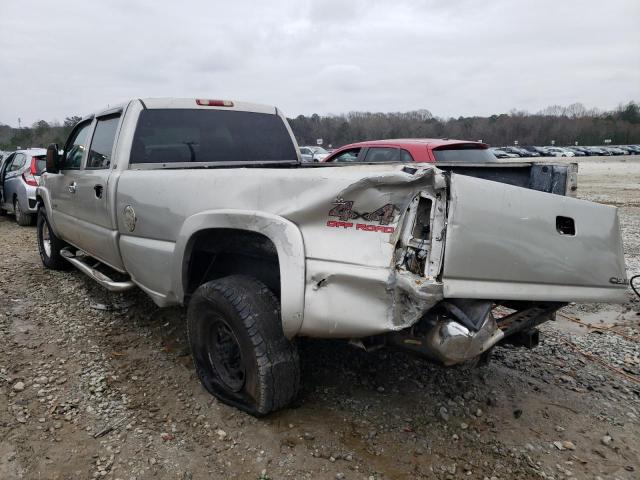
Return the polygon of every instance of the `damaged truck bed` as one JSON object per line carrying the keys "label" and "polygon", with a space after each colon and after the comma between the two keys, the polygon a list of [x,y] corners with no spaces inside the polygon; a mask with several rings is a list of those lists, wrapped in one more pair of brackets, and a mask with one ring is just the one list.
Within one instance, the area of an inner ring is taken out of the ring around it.
{"label": "damaged truck bed", "polygon": [[[617,302],[625,299],[627,282],[616,208],[565,196],[575,191],[575,168],[559,165],[504,166],[409,164],[301,165],[294,139],[283,115],[273,107],[214,100],[144,99],[89,116],[74,128],[60,158],[56,145],[49,148],[47,171],[38,190],[39,211],[38,234],[40,254],[46,268],[62,268],[70,263],[112,291],[140,287],[160,306],[187,305],[190,342],[197,373],[205,388],[222,400],[258,416],[284,406],[294,397],[299,385],[298,359],[294,339],[299,336],[348,339],[362,348],[396,345],[447,365],[478,360],[501,341],[535,345],[537,327],[567,302]],[[106,131],[112,135],[112,145],[98,152],[90,139],[100,133],[102,148]],[[80,169],[67,167],[75,161]]]}

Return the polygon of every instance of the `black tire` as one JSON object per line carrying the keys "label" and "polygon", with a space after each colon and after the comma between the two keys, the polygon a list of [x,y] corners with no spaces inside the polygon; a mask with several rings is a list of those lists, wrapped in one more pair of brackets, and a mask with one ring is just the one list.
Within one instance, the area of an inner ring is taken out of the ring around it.
{"label": "black tire", "polygon": [[0,217],[5,216],[6,216],[8,212],[4,209],[0,207]]}
{"label": "black tire", "polygon": [[21,208],[18,200],[14,198],[14,213],[16,221],[20,226],[32,226],[33,218],[31,214],[24,213]]}
{"label": "black tire", "polygon": [[300,383],[299,357],[296,346],[283,335],[279,303],[271,291],[261,282],[249,276],[234,275],[205,283],[196,290],[190,300],[187,316],[189,341],[197,374],[204,387],[221,401],[255,416],[262,416],[286,406],[296,397]]}
{"label": "black tire", "polygon": [[[37,237],[39,253],[43,264],[46,268],[54,270],[67,270],[72,266],[69,262],[63,258],[59,251],[69,245],[57,237],[50,228],[46,215],[44,207],[38,209],[37,220]],[[49,241],[49,249],[45,248],[45,243],[48,235]]]}

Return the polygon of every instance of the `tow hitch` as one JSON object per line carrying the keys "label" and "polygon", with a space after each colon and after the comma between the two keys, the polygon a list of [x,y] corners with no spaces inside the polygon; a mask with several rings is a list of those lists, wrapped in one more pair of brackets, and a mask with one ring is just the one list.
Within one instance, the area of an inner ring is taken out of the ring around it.
{"label": "tow hitch", "polygon": [[492,302],[476,300],[450,300],[443,302],[411,328],[390,334],[387,340],[389,344],[418,354],[448,366],[462,363],[476,359],[499,343],[507,343],[533,348],[539,343],[539,331],[534,327],[550,319],[554,312],[565,304],[559,303],[550,303],[524,306],[522,310],[510,310],[506,315],[501,307],[495,308]]}

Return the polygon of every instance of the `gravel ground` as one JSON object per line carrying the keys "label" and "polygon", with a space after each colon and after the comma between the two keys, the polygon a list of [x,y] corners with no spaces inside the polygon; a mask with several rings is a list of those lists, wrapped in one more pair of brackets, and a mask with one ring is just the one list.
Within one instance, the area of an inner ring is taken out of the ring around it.
{"label": "gravel ground", "polygon": [[[192,370],[181,308],[159,309],[139,291],[117,295],[107,293],[77,271],[55,272],[43,270],[37,253],[34,228],[18,227],[10,216],[0,220],[0,479],[203,479],[215,478],[278,479],[451,479],[606,478],[635,479],[640,477],[640,303],[631,296],[624,305],[570,305],[556,321],[543,325],[541,345],[535,349],[496,348],[492,361],[486,367],[444,369],[396,351],[360,352],[341,342],[300,341],[304,385],[296,406],[259,420],[217,402],[201,388]],[[580,197],[619,206],[629,272],[640,273],[640,160],[585,160],[580,167]]]}

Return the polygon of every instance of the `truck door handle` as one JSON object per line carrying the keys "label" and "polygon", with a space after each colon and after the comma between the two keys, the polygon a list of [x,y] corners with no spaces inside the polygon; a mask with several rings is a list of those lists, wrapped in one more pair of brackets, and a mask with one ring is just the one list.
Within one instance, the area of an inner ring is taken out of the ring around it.
{"label": "truck door handle", "polygon": [[73,194],[77,193],[76,192],[77,184],[75,181],[68,186],[68,191]]}
{"label": "truck door handle", "polygon": [[100,199],[102,198],[103,190],[103,186],[99,184],[96,184],[94,187],[95,194],[96,198]]}

